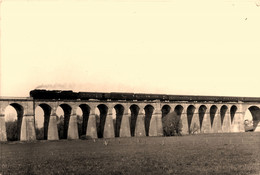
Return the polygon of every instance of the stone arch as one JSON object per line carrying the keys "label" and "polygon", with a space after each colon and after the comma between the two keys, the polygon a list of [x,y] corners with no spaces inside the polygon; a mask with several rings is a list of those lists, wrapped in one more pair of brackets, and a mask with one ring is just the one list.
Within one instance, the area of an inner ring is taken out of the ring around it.
{"label": "stone arch", "polygon": [[226,113],[228,109],[229,108],[225,105],[223,105],[220,109],[221,123],[222,127],[223,125],[224,119],[226,115]]}
{"label": "stone arch", "polygon": [[182,105],[177,105],[174,110],[174,113],[175,111],[177,115],[180,116],[181,116],[184,109]]}
{"label": "stone arch", "polygon": [[199,114],[199,119],[200,125],[200,129],[202,129],[202,127],[204,124],[204,122],[203,122],[205,118],[204,119],[207,108],[205,105],[201,105],[199,108],[199,112],[198,110]]}
{"label": "stone arch", "polygon": [[196,108],[192,105],[189,105],[187,109],[187,115],[188,127],[189,133],[191,133],[193,129],[191,125],[194,113]]}
{"label": "stone arch", "polygon": [[216,116],[217,111],[218,109],[216,105],[212,105],[210,109],[210,117],[211,129],[213,127],[213,123]]}
{"label": "stone arch", "polygon": [[[52,108],[47,104],[45,103],[41,103],[43,104],[39,104],[38,107],[39,107],[43,110],[44,116],[43,114],[44,119],[43,124],[43,139],[46,140],[47,140],[48,134],[48,130],[50,117]],[[36,131],[36,137],[37,139],[41,139],[39,135],[40,133],[38,132],[41,132],[36,130],[38,129],[40,129],[36,127],[36,126],[35,124]],[[36,116],[35,117],[36,119]]]}
{"label": "stone arch", "polygon": [[[24,111],[24,107],[21,105],[17,103],[12,103],[8,105],[15,109],[16,113],[16,117],[18,118],[13,121],[8,121],[7,115],[5,114],[6,134],[7,137],[6,137],[8,141],[15,141],[20,140],[22,130],[21,128],[23,119]],[[6,110],[8,107],[7,105]],[[4,112],[6,113],[6,111]]]}
{"label": "stone arch", "polygon": [[137,118],[140,110],[140,107],[138,105],[134,104],[130,106],[131,115],[130,120],[130,128],[131,136],[135,136],[135,130]]}
{"label": "stone arch", "polygon": [[216,105],[212,105],[210,109],[211,126],[211,131],[214,133],[218,133],[222,132],[221,121],[221,119],[218,107]]}
{"label": "stone arch", "polygon": [[233,105],[232,106],[230,109],[230,112],[231,122],[233,125],[234,118],[237,110],[238,110],[237,106]]}
{"label": "stone arch", "polygon": [[162,117],[162,121],[163,135],[170,135],[169,132],[166,132],[170,129],[168,129],[170,124],[169,124],[171,116],[172,115],[174,114],[171,112],[171,107],[168,105],[163,105],[162,109],[161,107]]}
{"label": "stone arch", "polygon": [[63,119],[61,118],[60,124],[57,125],[59,125],[58,130],[59,138],[62,139],[67,139],[68,134],[68,130],[69,122],[72,110],[71,106],[67,104],[60,104],[59,107],[61,107],[62,111],[63,109],[64,114]]}
{"label": "stone arch", "polygon": [[259,115],[260,111],[260,108],[257,106],[251,106],[247,108],[249,109],[248,110],[251,112],[253,120],[260,120],[260,113]]}
{"label": "stone arch", "polygon": [[124,113],[124,109],[125,109],[123,105],[119,104],[118,104],[114,106],[114,108],[116,112],[116,119],[114,120],[115,132],[115,137],[119,137],[120,135],[120,130],[122,119]]}
{"label": "stone arch", "polygon": [[[258,131],[260,131],[260,127],[258,126],[260,121],[260,108],[257,106],[251,106],[246,110],[249,110],[251,114],[252,118],[252,125],[253,123],[252,127],[254,127],[250,130],[256,131],[260,132]],[[251,129],[249,128],[247,129],[246,125],[248,124],[245,122],[245,130],[249,130]],[[247,117],[246,115],[245,117]]]}
{"label": "stone arch", "polygon": [[162,109],[161,110],[162,114],[162,118],[166,116],[166,115],[170,113],[171,109],[172,108],[168,105],[163,105]]}
{"label": "stone arch", "polygon": [[150,105],[146,105],[144,109],[145,111],[145,128],[146,136],[149,136],[149,131],[151,118],[153,114],[155,108],[151,105],[149,104]]}
{"label": "stone arch", "polygon": [[225,105],[223,105],[220,110],[221,123],[222,131],[223,132],[230,132],[231,130],[231,122],[230,113],[228,113],[228,107]]}
{"label": "stone arch", "polygon": [[[179,123],[181,123],[182,127],[182,131],[185,131],[182,133],[186,133],[184,134],[188,133],[188,127],[187,120],[186,116],[184,120],[182,120],[182,115],[184,108],[182,105],[177,105],[174,109],[174,115],[177,117],[174,117],[175,125]],[[178,136],[180,133],[179,126],[174,126],[175,129]]]}
{"label": "stone arch", "polygon": [[99,104],[97,107],[99,111],[100,114],[98,115],[96,115],[97,132],[98,138],[103,138],[104,132],[104,128],[106,120],[106,119],[108,112],[108,107],[104,104]]}
{"label": "stone arch", "polygon": [[[88,122],[91,108],[86,104],[80,104],[79,107],[81,109],[82,113],[82,123],[81,125],[79,121],[78,123],[78,127],[79,137],[83,135],[86,135],[87,127]],[[79,120],[78,117],[77,119]]]}

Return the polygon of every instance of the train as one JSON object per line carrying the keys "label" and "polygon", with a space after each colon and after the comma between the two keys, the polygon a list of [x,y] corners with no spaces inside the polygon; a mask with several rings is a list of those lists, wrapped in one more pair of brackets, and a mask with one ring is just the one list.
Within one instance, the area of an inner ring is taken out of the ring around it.
{"label": "train", "polygon": [[74,92],[70,90],[50,90],[40,89],[30,90],[30,95],[33,99],[66,100],[88,100],[92,99],[101,100],[109,100],[114,101],[118,100],[133,101],[152,101],[156,100],[163,101],[189,101],[206,102],[210,101],[215,102],[260,102],[260,97],[243,97],[221,96],[208,96],[186,95],[178,95],[158,94],[154,94],[134,93],[130,93],[112,92],[108,93],[96,92]]}

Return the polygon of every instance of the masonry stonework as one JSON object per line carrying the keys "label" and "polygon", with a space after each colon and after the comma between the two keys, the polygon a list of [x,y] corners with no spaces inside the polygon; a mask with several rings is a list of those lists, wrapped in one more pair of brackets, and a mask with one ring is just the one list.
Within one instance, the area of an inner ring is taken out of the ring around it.
{"label": "masonry stonework", "polygon": [[[23,141],[36,140],[35,123],[35,109],[39,106],[43,108],[44,112],[44,116],[48,118],[48,123],[44,129],[47,134],[47,140],[59,140],[57,125],[57,116],[56,111],[59,106],[66,110],[66,114],[68,118],[67,139],[79,139],[78,126],[76,113],[76,109],[80,106],[84,105],[89,111],[84,114],[87,118],[87,122],[85,128],[85,135],[95,138],[102,137],[102,138],[129,137],[133,136],[137,137],[154,136],[163,136],[163,129],[162,116],[175,112],[181,118],[182,124],[182,134],[216,133],[233,132],[244,132],[244,119],[245,111],[249,109],[259,110],[259,112],[252,112],[259,121],[260,117],[260,102],[217,102],[207,101],[203,102],[191,101],[162,101],[158,100],[148,101],[144,100],[140,101],[134,100],[130,101],[124,100],[72,100],[48,99],[50,100],[28,98],[18,99],[6,99],[0,98],[0,141],[7,141],[5,122],[5,110],[8,105],[13,106],[17,112],[18,116],[21,120],[21,125],[19,129],[19,140]],[[138,107],[140,111],[134,114],[133,106]],[[163,110],[167,105],[168,113],[163,114]],[[136,120],[132,117],[137,114]],[[260,131],[258,126],[255,131]],[[46,109],[50,109],[49,113]],[[249,108],[253,106],[255,108]]]}

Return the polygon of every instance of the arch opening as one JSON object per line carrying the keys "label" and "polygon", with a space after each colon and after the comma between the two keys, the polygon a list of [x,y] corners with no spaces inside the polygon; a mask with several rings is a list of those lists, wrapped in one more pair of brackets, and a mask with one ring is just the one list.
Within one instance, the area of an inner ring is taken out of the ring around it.
{"label": "arch opening", "polygon": [[122,118],[124,113],[124,107],[122,105],[118,104],[114,106],[114,108],[116,112],[116,119],[114,120],[115,132],[115,137],[119,137],[120,135],[120,131]]}
{"label": "arch opening", "polygon": [[130,124],[130,129],[132,138],[134,135],[135,137],[135,131],[136,123],[140,108],[138,107],[140,106],[135,105],[131,105],[130,108],[131,113]]}
{"label": "arch opening", "polygon": [[[245,122],[244,120],[245,131],[260,131],[260,127],[259,129],[258,125],[260,121],[260,108],[256,106],[252,106],[250,107],[249,107],[245,115]],[[249,110],[251,115],[248,114],[248,110]]]}
{"label": "arch opening", "polygon": [[[196,127],[198,126],[191,126],[192,119],[195,111],[195,107],[193,105],[189,105],[191,106],[188,106],[187,111],[187,116],[188,126],[189,134],[192,133],[195,128]],[[193,124],[196,125],[196,123]]]}
{"label": "arch opening", "polygon": [[225,105],[223,105],[220,110],[221,122],[221,126],[223,126],[223,124],[226,113],[228,109],[229,108]]}
{"label": "arch opening", "polygon": [[180,105],[177,105],[174,110],[174,111],[177,115],[177,116],[181,117],[181,115],[183,111],[184,108]]}
{"label": "arch opening", "polygon": [[6,107],[5,112],[5,118],[6,132],[7,140],[10,141],[16,141],[20,140],[21,129],[22,121],[24,113],[24,109],[21,105],[16,103],[13,103]]}
{"label": "arch opening", "polygon": [[97,113],[96,116],[96,120],[97,132],[98,138],[103,138],[104,130],[104,128],[105,124],[108,111],[108,107],[106,105],[102,104],[98,105],[97,107],[99,111],[99,116]]}
{"label": "arch opening", "polygon": [[68,131],[69,122],[72,109],[68,104],[61,104],[57,109],[56,114],[57,112],[57,119],[58,131],[59,139],[67,139]]}
{"label": "arch opening", "polygon": [[201,130],[203,122],[203,121],[207,108],[205,105],[201,105],[199,108],[199,115],[200,129]]}
{"label": "arch opening", "polygon": [[235,114],[238,108],[234,105],[233,105],[230,110],[231,120],[231,122],[232,124],[235,116]]}
{"label": "arch opening", "polygon": [[166,115],[170,113],[171,109],[172,108],[168,105],[164,105],[161,110],[162,114],[162,118],[166,116]]}
{"label": "arch opening", "polygon": [[211,106],[210,110],[210,114],[211,128],[213,125],[214,120],[217,110],[217,108],[214,104],[213,106]]}
{"label": "arch opening", "polygon": [[81,104],[78,109],[81,111],[76,111],[77,115],[77,117],[78,131],[79,137],[85,135],[86,135],[88,121],[90,113],[90,108],[89,106],[85,104]]}
{"label": "arch opening", "polygon": [[35,124],[36,136],[37,140],[47,140],[48,132],[48,128],[49,122],[51,111],[51,107],[49,105],[45,104],[40,104],[40,105],[36,107],[35,114]]}
{"label": "arch opening", "polygon": [[79,105],[76,109],[76,117],[77,123],[78,135],[79,139],[82,135],[82,130],[85,128],[82,127],[83,123],[83,112],[81,108],[80,107]]}
{"label": "arch opening", "polygon": [[154,111],[154,107],[151,105],[146,105],[144,109],[145,111],[145,128],[146,136],[149,136],[149,131],[151,118]]}
{"label": "arch opening", "polygon": [[182,123],[181,116],[184,109],[181,105],[177,105],[174,109],[174,110],[175,111],[171,112],[163,118],[163,131],[165,136],[168,136],[181,135],[182,127]]}

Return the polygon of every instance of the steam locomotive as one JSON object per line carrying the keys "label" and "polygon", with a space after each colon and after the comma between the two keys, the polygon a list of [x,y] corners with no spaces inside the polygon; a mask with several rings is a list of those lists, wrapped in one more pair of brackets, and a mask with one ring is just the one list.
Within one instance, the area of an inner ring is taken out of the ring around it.
{"label": "steam locomotive", "polygon": [[193,101],[204,102],[208,101],[219,102],[240,102],[238,101],[245,102],[260,102],[260,98],[258,97],[241,97],[219,96],[206,96],[184,95],[175,95],[159,94],[155,94],[133,93],[125,93],[113,92],[109,93],[93,92],[78,92],[59,90],[52,90],[37,89],[30,91],[30,97],[32,97],[35,99],[41,99],[64,100],[87,100],[91,99],[104,100],[120,100],[135,101],[133,100],[140,101],[152,101],[156,100],[165,101]]}

